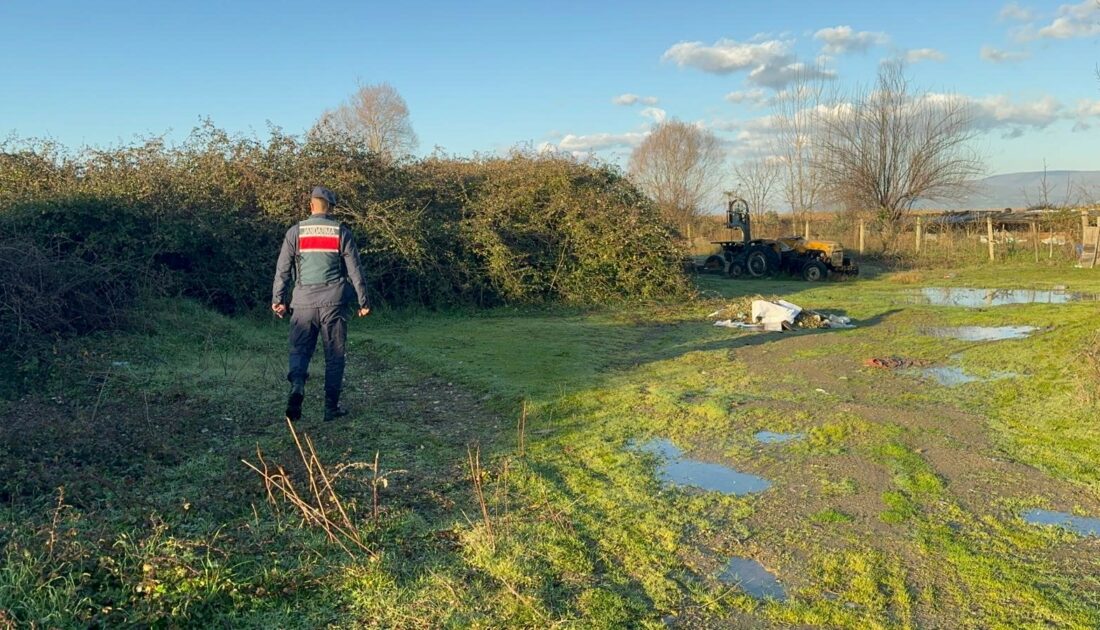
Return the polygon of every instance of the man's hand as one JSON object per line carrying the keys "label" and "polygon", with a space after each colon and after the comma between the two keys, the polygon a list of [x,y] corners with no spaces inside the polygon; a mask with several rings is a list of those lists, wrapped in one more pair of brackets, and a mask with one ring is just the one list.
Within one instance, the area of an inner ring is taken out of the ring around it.
{"label": "man's hand", "polygon": [[368,307],[364,307],[359,309],[358,309],[357,313],[358,317],[364,317],[370,314],[372,310]]}
{"label": "man's hand", "polygon": [[283,318],[287,310],[286,305],[284,304],[272,304],[271,308],[275,315],[279,318]]}

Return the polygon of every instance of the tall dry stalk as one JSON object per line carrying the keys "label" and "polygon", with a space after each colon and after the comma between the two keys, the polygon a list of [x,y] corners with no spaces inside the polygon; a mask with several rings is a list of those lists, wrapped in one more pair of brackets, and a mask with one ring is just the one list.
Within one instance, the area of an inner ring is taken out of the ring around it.
{"label": "tall dry stalk", "polygon": [[522,458],[525,454],[525,439],[526,425],[528,410],[528,404],[525,399],[522,404],[522,409],[518,424],[517,431],[518,435],[517,439],[518,443],[518,455]]}
{"label": "tall dry stalk", "polygon": [[468,446],[468,461],[474,493],[482,514],[484,524],[488,533],[491,545],[495,545],[495,537],[484,493],[483,484],[483,476],[484,472],[480,460],[480,444],[474,450]]}
{"label": "tall dry stalk", "polygon": [[352,546],[373,556],[377,555],[364,542],[358,528],[346,511],[332,484],[330,476],[317,456],[315,447],[308,435],[303,435],[305,445],[289,419],[288,426],[305,469],[309,490],[305,498],[300,494],[290,477],[281,465],[269,466],[259,446],[256,450],[258,465],[242,460],[245,465],[260,475],[264,483],[268,501],[278,510],[277,495],[298,510],[306,523],[317,527],[324,531],[329,539],[353,557]]}

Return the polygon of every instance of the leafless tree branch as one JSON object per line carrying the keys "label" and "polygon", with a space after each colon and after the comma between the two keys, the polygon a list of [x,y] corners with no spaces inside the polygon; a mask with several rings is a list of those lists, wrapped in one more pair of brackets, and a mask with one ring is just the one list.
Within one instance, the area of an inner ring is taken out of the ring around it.
{"label": "leafless tree branch", "polygon": [[858,209],[873,211],[884,235],[898,230],[917,201],[924,199],[946,200],[960,197],[982,170],[981,160],[970,145],[975,134],[970,107],[963,99],[924,93],[914,94],[901,64],[891,63],[882,65],[874,88],[858,92],[849,100],[819,109],[815,170],[820,174],[824,192],[832,200]]}
{"label": "leafless tree branch", "polygon": [[629,171],[636,184],[652,198],[671,221],[682,230],[689,227],[697,218],[706,201],[717,189],[725,156],[718,139],[713,133],[685,122],[670,120],[657,125],[652,132],[631,154]]}
{"label": "leafless tree branch", "polygon": [[314,127],[313,133],[323,138],[349,141],[390,160],[399,160],[412,154],[419,142],[411,124],[407,102],[388,82],[375,85],[362,85],[341,105],[324,113]]}

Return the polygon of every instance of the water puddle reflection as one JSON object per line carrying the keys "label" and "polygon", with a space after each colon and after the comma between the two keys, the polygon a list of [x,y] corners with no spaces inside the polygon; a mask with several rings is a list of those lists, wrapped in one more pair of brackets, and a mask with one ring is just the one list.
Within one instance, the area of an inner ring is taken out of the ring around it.
{"label": "water puddle reflection", "polygon": [[910,303],[937,306],[949,306],[971,308],[991,307],[1018,304],[1063,304],[1076,301],[1096,301],[1098,296],[1060,290],[996,289],[964,288],[922,288],[908,291],[907,298]]}
{"label": "water puddle reflection", "polygon": [[1022,517],[1026,522],[1037,525],[1057,526],[1074,532],[1082,536],[1093,536],[1100,537],[1100,518],[1082,517],[1063,512],[1039,509],[1032,509],[1023,513]]}
{"label": "water puddle reflection", "polygon": [[926,332],[934,337],[955,339],[974,342],[991,341],[1026,338],[1039,328],[1032,326],[1004,326],[996,327],[963,326],[955,327],[930,328]]}
{"label": "water puddle reflection", "polygon": [[772,599],[783,602],[787,597],[786,590],[776,577],[755,560],[745,558],[735,557],[730,559],[718,578],[723,583],[736,585],[747,594],[758,599]]}
{"label": "water puddle reflection", "polygon": [[760,431],[754,434],[754,438],[759,442],[765,444],[784,443],[805,438],[805,433],[784,433],[768,431]]}
{"label": "water puddle reflection", "polygon": [[680,450],[671,441],[661,438],[654,438],[639,446],[640,451],[660,456],[661,462],[658,472],[659,478],[664,482],[735,495],[742,495],[761,492],[771,487],[771,482],[759,476],[740,472],[723,465],[685,458]]}
{"label": "water puddle reflection", "polygon": [[969,372],[965,368],[954,366],[942,366],[921,369],[919,373],[926,378],[934,380],[939,384],[946,387],[952,387],[975,382],[984,382],[1017,377],[1017,374],[1010,372],[995,372],[986,377],[981,377]]}

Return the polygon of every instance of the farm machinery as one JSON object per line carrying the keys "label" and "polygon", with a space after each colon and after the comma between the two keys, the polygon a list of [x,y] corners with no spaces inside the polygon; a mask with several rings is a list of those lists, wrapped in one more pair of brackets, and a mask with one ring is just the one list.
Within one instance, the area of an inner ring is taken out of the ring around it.
{"label": "farm machinery", "polygon": [[721,248],[721,252],[707,258],[703,265],[704,270],[726,274],[731,278],[759,278],[784,273],[796,276],[811,282],[826,279],[832,274],[858,275],[858,265],[846,256],[842,245],[834,241],[807,239],[797,236],[774,239],[754,239],[751,230],[751,220],[748,203],[744,199],[734,198],[727,203],[726,228],[740,231],[741,240],[715,241]]}

